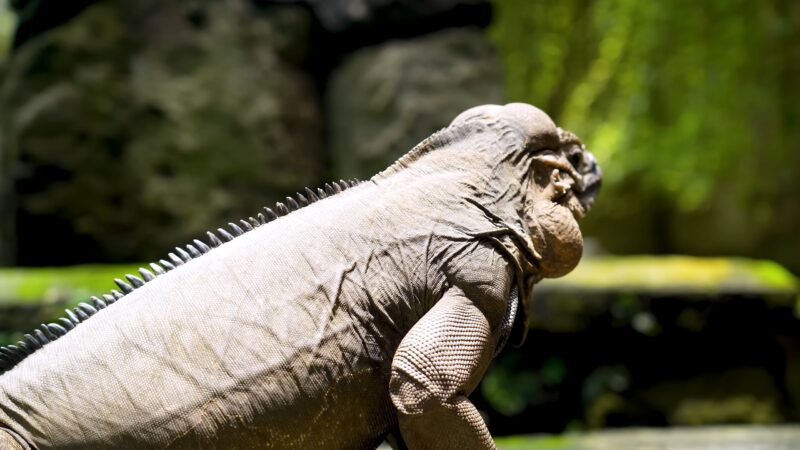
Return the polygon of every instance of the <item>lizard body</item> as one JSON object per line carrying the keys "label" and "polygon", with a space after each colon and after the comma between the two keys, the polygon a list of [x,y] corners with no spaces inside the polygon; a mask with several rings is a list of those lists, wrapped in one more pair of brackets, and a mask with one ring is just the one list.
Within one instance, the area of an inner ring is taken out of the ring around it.
{"label": "lizard body", "polygon": [[599,168],[575,136],[556,127],[544,112],[525,104],[479,106],[467,111],[374,178],[318,201],[311,190],[300,202],[312,203],[274,220],[252,220],[256,227],[231,226],[232,234],[242,234],[215,248],[198,243],[155,269],[177,266],[145,282],[131,276],[123,298],[100,307],[76,309],[62,328],[45,325],[40,332],[0,356],[6,370],[0,377],[0,446],[43,449],[114,448],[226,449],[279,448],[372,449],[391,434],[397,446],[413,448],[494,448],[485,424],[467,396],[477,385],[493,357],[507,340],[519,344],[524,337],[526,313],[533,284],[543,277],[560,276],[572,269],[580,258],[582,241],[576,220],[589,210],[599,185]]}

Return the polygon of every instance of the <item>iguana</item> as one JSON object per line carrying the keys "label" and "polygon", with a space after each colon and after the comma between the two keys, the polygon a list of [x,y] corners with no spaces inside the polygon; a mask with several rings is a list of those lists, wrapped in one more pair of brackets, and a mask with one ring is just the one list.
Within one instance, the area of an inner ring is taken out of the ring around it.
{"label": "iguana", "polygon": [[547,115],[533,106],[516,103],[470,108],[383,171],[364,183],[341,182],[296,197],[257,216],[208,234],[208,244],[198,240],[125,281],[116,280],[121,289],[66,311],[68,316],[26,335],[24,341],[0,349],[0,447],[17,449],[274,448],[299,449],[371,449],[387,438],[397,447],[448,449],[494,448],[493,441],[478,411],[467,398],[504,342],[522,342],[533,283],[568,273],[581,257],[582,237],[576,221],[590,209],[600,184],[600,172],[594,159],[574,135],[557,127]]}

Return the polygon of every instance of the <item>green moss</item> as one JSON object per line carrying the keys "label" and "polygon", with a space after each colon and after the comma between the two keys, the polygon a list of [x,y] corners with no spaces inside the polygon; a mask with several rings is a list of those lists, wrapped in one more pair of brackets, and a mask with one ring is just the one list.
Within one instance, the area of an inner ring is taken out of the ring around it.
{"label": "green moss", "polygon": [[0,0],[0,60],[2,60],[6,55],[11,45],[16,25],[16,16],[13,10],[10,6],[8,0]]}
{"label": "green moss", "polygon": [[10,343],[19,340],[24,332],[28,332],[42,323],[49,322],[63,316],[65,308],[72,307],[78,303],[87,301],[90,296],[104,294],[116,288],[113,278],[122,278],[127,273],[135,273],[140,265],[86,265],[57,268],[12,268],[0,269],[0,345]]}
{"label": "green moss", "polygon": [[705,258],[682,256],[630,256],[626,257],[605,257],[587,258],[570,274],[560,279],[543,281],[541,289],[550,290],[627,292],[668,294],[739,294],[762,295],[770,299],[796,301],[798,280],[786,269],[772,261],[737,258]]}
{"label": "green moss", "polygon": [[572,438],[568,436],[518,436],[497,437],[495,441],[499,450],[572,450],[578,448],[578,443]]}
{"label": "green moss", "polygon": [[779,287],[796,286],[797,282],[796,278],[783,267],[775,262],[769,261],[757,261],[757,264],[752,264],[752,271],[758,278],[760,282],[770,286]]}
{"label": "green moss", "polygon": [[112,279],[121,277],[128,273],[135,273],[140,265],[85,265],[59,268],[14,268],[0,269],[0,307],[11,305],[32,304],[62,300],[69,303],[86,300],[87,296],[105,293],[116,287]]}

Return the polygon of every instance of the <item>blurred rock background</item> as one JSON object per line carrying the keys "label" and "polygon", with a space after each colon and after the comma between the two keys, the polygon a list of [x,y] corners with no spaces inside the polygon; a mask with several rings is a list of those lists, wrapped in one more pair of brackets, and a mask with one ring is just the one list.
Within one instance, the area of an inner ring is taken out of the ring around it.
{"label": "blurred rock background", "polygon": [[[633,0],[223,0],[195,0],[0,0],[0,265],[21,267],[146,261],[162,257],[166,250],[296,191],[334,179],[372,176],[469,106],[520,100],[543,107],[558,123],[578,134],[599,159],[605,175],[601,198],[583,226],[592,253],[713,255],[772,259],[800,275],[800,83],[800,4],[791,0],[642,2]],[[800,335],[795,278],[775,263],[732,260],[611,259],[587,267],[594,275],[577,283],[542,285],[528,345],[501,357],[475,397],[495,433],[506,434],[619,426],[797,422],[800,418]],[[6,269],[0,273],[0,301],[15,300],[0,316],[0,340],[96,290],[95,273],[109,279],[114,267],[83,269]],[[701,290],[676,288],[680,281],[699,276],[707,282]],[[639,269],[645,271],[630,282],[615,284]]]}
{"label": "blurred rock background", "polygon": [[682,253],[702,255],[744,255],[774,259],[800,272],[800,250],[795,235],[800,223],[798,175],[800,168],[800,84],[800,7],[788,0],[758,2],[714,0],[663,5],[624,0],[568,0],[556,3],[521,0],[371,0],[303,1],[225,0],[214,2],[187,0],[120,2],[100,1],[4,0],[0,34],[3,56],[0,98],[0,143],[2,191],[0,262],[31,265],[150,259],[171,245],[304,186],[336,178],[369,177],[469,105],[518,100],[537,104],[584,139],[605,168],[604,195],[584,228],[604,249],[616,253]]}
{"label": "blurred rock background", "polygon": [[0,95],[0,148],[2,152],[2,262],[7,265],[51,265],[155,259],[174,244],[186,241],[233,218],[251,215],[259,206],[296,191],[334,178],[367,177],[383,168],[464,109],[477,104],[504,101],[501,63],[482,27],[488,25],[490,8],[485,2],[316,2],[288,4],[242,0],[217,1],[62,2],[42,0],[14,2],[4,8],[6,21],[13,10],[18,23],[3,68]]}

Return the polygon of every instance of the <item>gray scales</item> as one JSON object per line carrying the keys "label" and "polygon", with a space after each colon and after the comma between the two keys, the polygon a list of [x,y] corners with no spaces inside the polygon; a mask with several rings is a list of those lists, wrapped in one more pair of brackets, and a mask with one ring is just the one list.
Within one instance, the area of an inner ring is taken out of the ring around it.
{"label": "gray scales", "polygon": [[121,289],[80,305],[56,323],[46,324],[15,345],[0,349],[4,372],[0,377],[0,447],[17,449],[274,448],[369,449],[386,439],[396,447],[449,449],[495,448],[479,412],[467,398],[505,342],[522,343],[533,285],[543,278],[563,276],[575,267],[581,257],[582,239],[577,222],[591,207],[601,182],[597,162],[574,135],[557,127],[544,112],[526,104],[483,105],[466,111],[385,170],[364,183],[343,182],[303,194],[257,216],[208,234],[208,244],[198,240],[126,280],[116,280]]}

